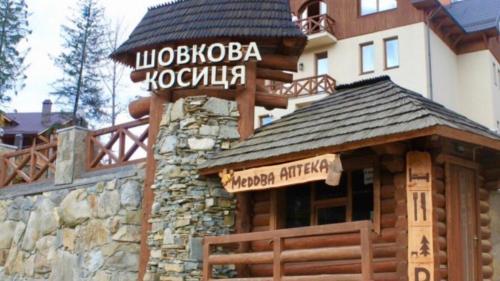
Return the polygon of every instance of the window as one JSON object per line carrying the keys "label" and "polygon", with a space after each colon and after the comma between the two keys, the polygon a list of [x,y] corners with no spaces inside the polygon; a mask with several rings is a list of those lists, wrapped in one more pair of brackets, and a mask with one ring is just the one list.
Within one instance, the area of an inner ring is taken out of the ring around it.
{"label": "window", "polygon": [[395,38],[389,38],[384,40],[385,54],[385,67],[386,69],[390,69],[399,67],[400,63],[399,54],[399,41],[397,37],[393,37]]}
{"label": "window", "polygon": [[316,17],[318,16],[327,14],[328,10],[328,7],[325,1],[314,1],[308,3],[303,7],[300,10],[300,16],[302,20],[312,17]]}
{"label": "window", "polygon": [[260,125],[261,127],[269,124],[272,123],[273,119],[272,116],[268,115],[264,115],[259,117],[260,121]]}
{"label": "window", "polygon": [[370,73],[374,72],[375,68],[375,50],[373,42],[369,42],[371,43],[367,43],[360,45],[361,53],[361,73],[364,74]]}
{"label": "window", "polygon": [[323,53],[316,54],[316,76],[320,76],[323,75],[328,74],[328,54],[327,52],[323,52]]}
{"label": "window", "polygon": [[397,0],[360,0],[360,14],[363,16],[375,13],[393,9],[397,8]]}
{"label": "window", "polygon": [[320,225],[374,219],[374,192],[373,169],[362,169],[342,173],[341,180],[339,186],[333,187],[327,185],[322,181],[295,187],[290,187],[286,189],[286,215],[285,222],[286,228],[302,227],[313,225]]}
{"label": "window", "polygon": [[494,78],[493,76],[495,86],[498,86],[499,82],[498,79],[499,79],[497,74],[496,71],[497,73],[497,68],[495,63],[493,61],[492,66],[493,70],[493,74]]}
{"label": "window", "polygon": [[497,71],[497,79],[499,82],[500,85],[500,68],[498,68]]}

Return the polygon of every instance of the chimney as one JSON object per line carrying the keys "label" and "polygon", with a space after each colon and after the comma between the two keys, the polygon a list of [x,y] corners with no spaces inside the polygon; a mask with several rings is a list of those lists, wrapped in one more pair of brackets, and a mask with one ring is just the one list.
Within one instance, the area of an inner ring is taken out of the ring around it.
{"label": "chimney", "polygon": [[43,101],[42,114],[42,123],[45,124],[49,124],[51,120],[51,112],[52,104],[51,100],[48,99]]}

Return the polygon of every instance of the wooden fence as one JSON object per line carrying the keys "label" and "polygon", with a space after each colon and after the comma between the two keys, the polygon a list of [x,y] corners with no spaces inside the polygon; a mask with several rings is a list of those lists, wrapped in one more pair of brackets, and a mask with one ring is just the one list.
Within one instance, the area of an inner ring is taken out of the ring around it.
{"label": "wooden fence", "polygon": [[149,119],[145,118],[140,120],[135,121],[91,132],[87,135],[87,169],[94,170],[115,167],[144,161],[147,156],[147,144],[149,125]]}
{"label": "wooden fence", "polygon": [[322,93],[330,94],[335,92],[336,82],[337,81],[328,75],[320,75],[322,76],[317,76],[300,79],[296,80],[291,83],[271,82],[271,84],[267,86],[269,91],[273,94],[285,96],[293,98],[294,97],[307,96],[314,95]]}
{"label": "wooden fence", "polygon": [[[249,233],[205,238],[204,243],[204,256],[203,281],[237,281],[241,280],[250,281],[324,281],[340,280],[344,281],[355,280],[373,280],[373,271],[372,223],[368,221],[355,222],[262,232]],[[224,277],[217,278],[213,276],[214,267],[226,265],[248,266],[252,276]],[[251,244],[250,251],[225,254],[215,252],[228,247],[234,248],[240,243]]]}
{"label": "wooden fence", "polygon": [[57,155],[57,140],[53,137],[49,143],[38,145],[35,144],[29,148],[5,154],[0,158],[0,187],[4,187],[16,184],[27,183],[31,183],[52,178],[55,173],[55,163]]}
{"label": "wooden fence", "polygon": [[325,14],[319,15],[310,17],[303,19],[297,20],[296,23],[305,35],[312,35],[318,33],[327,32],[333,35],[335,34],[335,20],[329,16]]}

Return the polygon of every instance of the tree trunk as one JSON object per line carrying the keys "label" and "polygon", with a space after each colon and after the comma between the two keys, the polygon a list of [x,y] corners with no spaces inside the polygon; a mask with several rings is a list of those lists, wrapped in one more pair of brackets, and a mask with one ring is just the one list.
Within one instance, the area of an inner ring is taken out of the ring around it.
{"label": "tree trunk", "polygon": [[86,24],[84,37],[82,49],[82,55],[81,57],[79,71],[77,84],[75,100],[73,112],[73,119],[76,123],[77,119],[77,113],[79,101],[80,98],[83,79],[83,74],[86,58],[88,35],[90,27],[90,20],[92,9],[92,3],[90,3],[89,10],[89,14],[87,18],[87,22]]}

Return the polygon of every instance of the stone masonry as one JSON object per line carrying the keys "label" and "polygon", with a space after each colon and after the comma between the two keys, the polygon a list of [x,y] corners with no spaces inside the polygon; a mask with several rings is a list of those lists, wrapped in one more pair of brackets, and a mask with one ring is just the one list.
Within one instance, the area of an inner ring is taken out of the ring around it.
{"label": "stone masonry", "polygon": [[[40,187],[50,190],[37,195],[14,196],[0,201],[0,281],[37,281],[41,280],[60,281],[136,281],[138,274],[142,196],[144,172],[136,167],[130,167],[126,175],[120,176],[120,172],[108,171],[108,180],[103,180],[75,188],[60,188],[49,183]],[[97,180],[103,177],[96,176]]]}
{"label": "stone masonry", "polygon": [[238,112],[236,103],[215,98],[199,97],[189,97],[167,106],[162,122],[155,153],[157,168],[154,187],[155,197],[152,209],[152,229],[147,240],[151,250],[151,255],[145,280],[150,281],[200,281],[202,271],[202,237],[227,234],[234,229],[234,220],[235,198],[223,189],[218,178],[204,178],[199,176],[197,166],[213,153],[230,147],[231,143],[239,139],[238,128]]}

